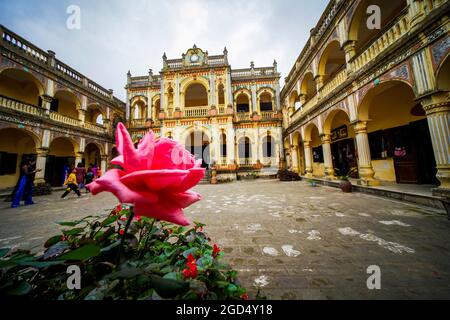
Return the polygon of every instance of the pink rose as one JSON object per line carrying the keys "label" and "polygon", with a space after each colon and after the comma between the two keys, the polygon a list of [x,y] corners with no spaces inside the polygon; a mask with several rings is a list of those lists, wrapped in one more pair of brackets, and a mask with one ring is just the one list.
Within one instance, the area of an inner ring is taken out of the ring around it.
{"label": "pink rose", "polygon": [[89,190],[95,195],[105,191],[113,193],[121,203],[134,204],[134,213],[139,216],[145,216],[185,226],[189,223],[182,210],[201,199],[201,194],[188,190],[197,185],[204,176],[206,170],[201,167],[202,160],[195,161],[195,157],[191,154],[180,144],[170,139],[162,138],[155,140],[154,133],[149,131],[140,142],[136,149],[131,138],[123,123],[119,123],[116,132],[116,146],[120,155],[111,161],[112,164],[120,165],[124,170],[114,169],[109,170],[100,178],[88,185]]}

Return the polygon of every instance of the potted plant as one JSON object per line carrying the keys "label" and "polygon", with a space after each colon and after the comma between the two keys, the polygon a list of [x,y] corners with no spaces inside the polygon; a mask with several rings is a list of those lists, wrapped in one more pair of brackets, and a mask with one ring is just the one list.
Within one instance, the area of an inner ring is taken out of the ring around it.
{"label": "potted plant", "polygon": [[[341,182],[340,183],[340,187],[343,192],[348,193],[352,192],[352,184],[349,180],[350,176],[358,171],[356,167],[352,167],[347,173],[344,173],[338,177]],[[335,169],[336,172],[338,172],[341,170]]]}

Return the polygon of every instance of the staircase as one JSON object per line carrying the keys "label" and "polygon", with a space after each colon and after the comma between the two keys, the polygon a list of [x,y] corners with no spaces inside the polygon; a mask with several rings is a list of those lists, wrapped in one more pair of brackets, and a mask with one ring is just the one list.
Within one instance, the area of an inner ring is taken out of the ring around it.
{"label": "staircase", "polygon": [[211,182],[211,171],[207,169],[205,172],[205,175],[204,178],[198,183],[203,185],[207,184],[210,184]]}

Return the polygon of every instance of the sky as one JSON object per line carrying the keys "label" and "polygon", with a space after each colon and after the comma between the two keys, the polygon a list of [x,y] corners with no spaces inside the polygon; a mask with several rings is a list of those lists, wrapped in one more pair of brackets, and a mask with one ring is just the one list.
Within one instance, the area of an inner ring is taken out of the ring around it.
{"label": "sky", "polygon": [[[125,101],[126,73],[130,70],[133,76],[147,75],[150,68],[157,74],[162,68],[162,56],[165,51],[169,59],[177,59],[195,44],[212,55],[222,54],[225,46],[227,46],[229,61],[233,69],[248,68],[253,60],[256,67],[271,66],[275,58],[278,63],[278,69],[282,73],[281,86],[309,37],[310,31],[316,24],[329,0],[146,0],[0,0],[0,23],[42,49],[55,51],[57,58],[107,89],[114,89],[114,95]],[[71,17],[66,8],[76,4],[80,9],[80,29],[71,29],[67,28],[67,20]]]}

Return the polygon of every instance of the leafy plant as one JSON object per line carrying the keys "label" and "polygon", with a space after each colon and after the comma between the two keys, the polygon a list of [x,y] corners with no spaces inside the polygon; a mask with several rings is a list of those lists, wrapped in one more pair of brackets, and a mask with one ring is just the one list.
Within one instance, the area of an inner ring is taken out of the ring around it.
{"label": "leafy plant", "polygon": [[[349,179],[353,174],[358,172],[358,168],[356,167],[350,168],[347,172],[340,175],[338,175],[338,178],[343,181],[349,181]],[[340,171],[340,170],[336,168],[335,171],[337,173],[341,172]]]}
{"label": "leafy plant", "polygon": [[[204,231],[204,225],[197,222],[193,228],[180,227],[145,217],[134,217],[133,208],[125,205],[118,205],[107,217],[89,216],[76,221],[58,222],[65,228],[62,233],[49,238],[45,243],[45,253],[36,256],[29,251],[20,250],[0,249],[0,295],[10,297],[25,297],[38,300],[97,300],[101,299],[116,300],[145,300],[178,299],[190,300],[207,299],[248,299],[246,288],[241,287],[237,279],[237,272],[222,262],[223,252],[215,245]],[[75,264],[81,269],[81,290],[71,290],[67,289],[67,267]]]}

